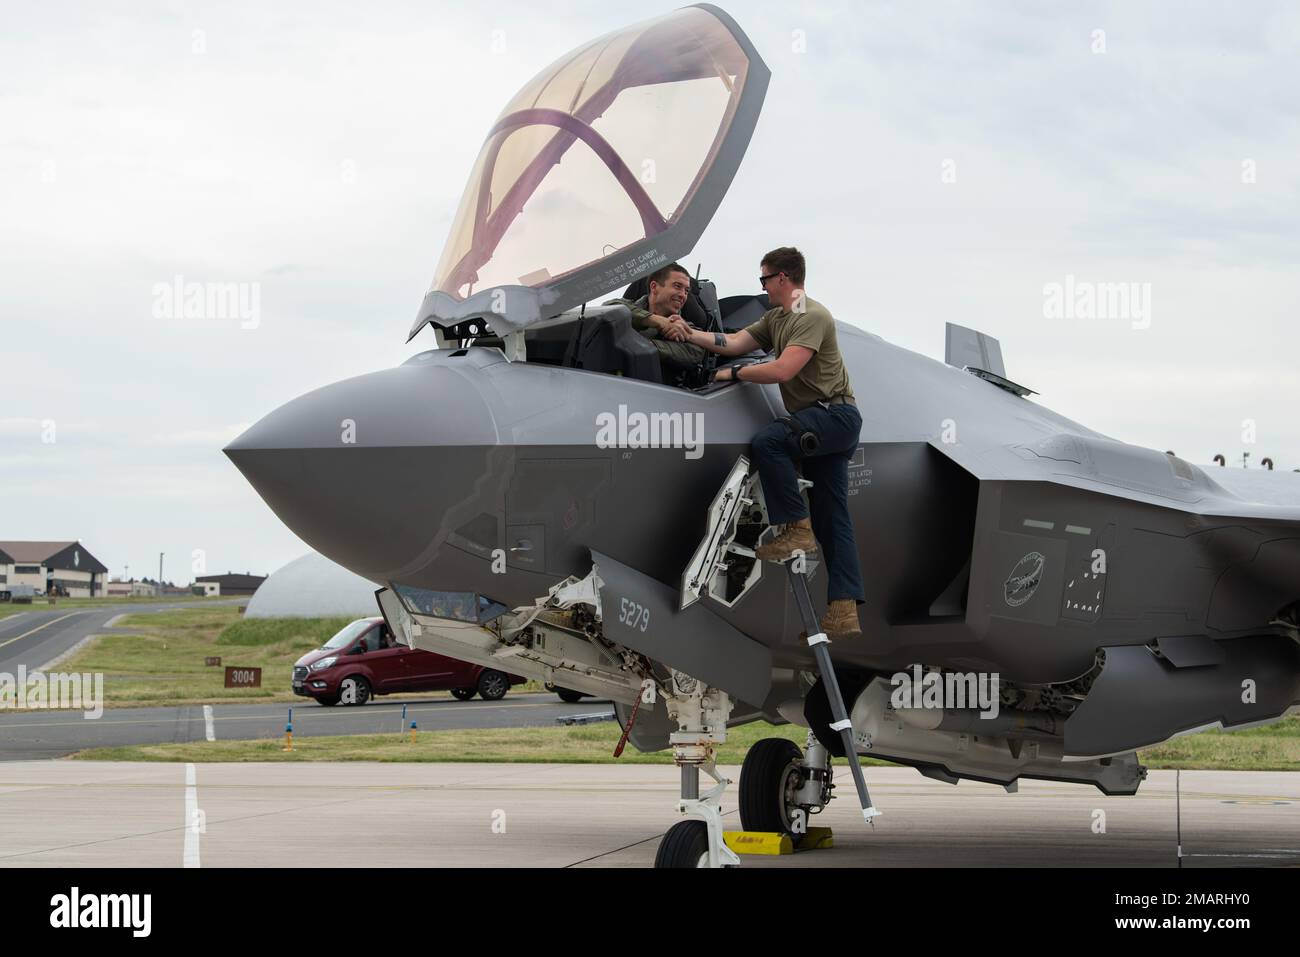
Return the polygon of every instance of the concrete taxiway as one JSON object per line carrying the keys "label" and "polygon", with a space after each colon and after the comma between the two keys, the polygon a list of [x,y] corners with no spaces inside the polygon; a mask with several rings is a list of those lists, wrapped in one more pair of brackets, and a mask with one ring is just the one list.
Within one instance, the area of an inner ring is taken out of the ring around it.
{"label": "concrete taxiway", "polygon": [[[671,765],[439,764],[322,763],[206,765],[32,761],[0,766],[0,866],[174,867],[349,866],[644,867],[652,864],[660,834],[675,822],[678,773]],[[968,781],[954,787],[925,779],[910,769],[872,768],[868,772],[873,798],[884,813],[873,829],[862,824],[846,771],[837,772],[840,797],[812,823],[834,827],[835,848],[778,858],[746,857],[745,867],[858,866],[1119,866],[1172,867],[1176,865],[1174,771],[1153,771],[1137,796],[1107,798],[1091,787],[1023,781],[1018,793]],[[1188,771],[1181,776],[1184,867],[1300,867],[1300,773]],[[728,829],[740,828],[733,785],[724,804]],[[187,827],[197,808],[200,827]]]}

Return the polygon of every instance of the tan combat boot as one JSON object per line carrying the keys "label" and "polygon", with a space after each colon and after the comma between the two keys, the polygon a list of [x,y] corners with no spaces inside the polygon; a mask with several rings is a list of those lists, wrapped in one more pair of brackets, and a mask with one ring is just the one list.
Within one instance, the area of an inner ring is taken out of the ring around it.
{"label": "tan combat boot", "polygon": [[820,624],[822,631],[831,639],[842,638],[850,639],[861,637],[862,632],[859,621],[856,602],[850,599],[831,600]]}
{"label": "tan combat boot", "polygon": [[755,549],[756,556],[761,560],[771,562],[785,562],[794,557],[796,552],[801,552],[806,556],[810,556],[817,551],[818,546],[812,531],[810,518],[804,518],[792,524],[785,525],[782,530],[775,539]]}

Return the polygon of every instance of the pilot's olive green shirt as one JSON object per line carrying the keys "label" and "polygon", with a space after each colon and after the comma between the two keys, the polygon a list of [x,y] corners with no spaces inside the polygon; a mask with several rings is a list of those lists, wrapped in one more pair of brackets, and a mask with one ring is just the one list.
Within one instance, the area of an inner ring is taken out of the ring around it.
{"label": "pilot's olive green shirt", "polygon": [[746,329],[761,347],[779,357],[787,345],[803,346],[813,351],[813,356],[793,378],[780,384],[781,395],[787,410],[792,413],[838,396],[854,396],[839,348],[834,320],[828,310],[813,299],[804,297],[802,312],[786,311],[779,307],[773,308]]}

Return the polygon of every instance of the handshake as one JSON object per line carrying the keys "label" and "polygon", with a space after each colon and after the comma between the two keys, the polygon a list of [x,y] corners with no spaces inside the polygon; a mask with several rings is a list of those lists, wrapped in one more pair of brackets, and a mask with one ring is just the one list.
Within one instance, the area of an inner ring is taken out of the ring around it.
{"label": "handshake", "polygon": [[678,314],[666,317],[655,317],[658,321],[656,325],[663,338],[673,341],[682,342],[688,341],[692,327]]}

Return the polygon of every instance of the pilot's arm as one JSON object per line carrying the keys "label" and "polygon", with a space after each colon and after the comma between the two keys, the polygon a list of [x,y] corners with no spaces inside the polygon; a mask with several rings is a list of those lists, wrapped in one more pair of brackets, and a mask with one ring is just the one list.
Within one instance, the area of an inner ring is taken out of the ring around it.
{"label": "pilot's arm", "polygon": [[670,330],[666,330],[666,336],[677,341],[684,341],[701,347],[708,351],[724,356],[733,356],[744,355],[761,347],[747,329],[728,334],[720,333],[712,333],[694,329],[683,323],[672,323]]}
{"label": "pilot's arm", "polygon": [[631,316],[631,323],[633,328],[639,332],[646,333],[657,331],[667,339],[669,327],[675,322],[685,324],[680,315],[664,316],[656,315],[649,310],[638,305],[636,301],[620,298],[604,302],[604,305],[622,305],[629,309]]}

